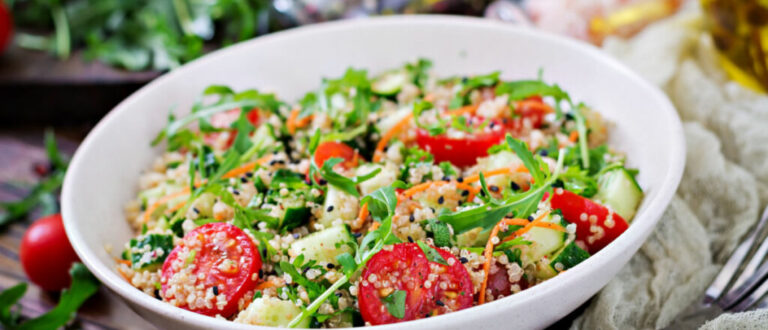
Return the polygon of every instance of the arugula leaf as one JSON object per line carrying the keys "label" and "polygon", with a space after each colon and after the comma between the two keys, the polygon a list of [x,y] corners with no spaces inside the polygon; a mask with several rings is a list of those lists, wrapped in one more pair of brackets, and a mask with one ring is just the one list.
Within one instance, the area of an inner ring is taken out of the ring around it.
{"label": "arugula leaf", "polygon": [[11,309],[23,296],[27,289],[27,283],[22,282],[1,292],[0,293],[0,324],[9,328],[16,326],[18,319],[18,315],[12,312]]}
{"label": "arugula leaf", "polygon": [[418,127],[427,130],[431,136],[439,135],[444,133],[447,129],[447,122],[438,115],[436,118],[436,122],[429,125],[425,125],[420,122],[420,118],[423,112],[434,108],[433,103],[426,101],[421,100],[414,103],[412,109],[414,121]]}
{"label": "arugula leaf", "polygon": [[16,328],[22,330],[33,329],[53,329],[61,327],[70,321],[85,300],[98,291],[99,285],[98,281],[88,270],[82,263],[75,263],[70,270],[72,281],[70,287],[62,291],[58,305],[53,309],[37,318],[26,321]]}
{"label": "arugula leaf", "polygon": [[279,266],[282,271],[288,273],[291,277],[293,281],[303,286],[306,290],[310,300],[317,298],[326,288],[316,282],[311,281],[302,275],[297,271],[296,266],[286,261],[280,261]]}
{"label": "arugula leaf", "polygon": [[587,145],[588,132],[586,126],[586,120],[582,112],[583,104],[580,104],[572,109],[577,126],[577,130],[579,134],[578,139],[579,146],[582,163],[583,168],[590,168],[590,162],[589,149]]}
{"label": "arugula leaf", "polygon": [[396,290],[388,296],[381,298],[382,303],[384,304],[390,314],[394,317],[400,319],[404,318],[405,314],[405,303],[407,292],[403,290]]}
{"label": "arugula leaf", "polygon": [[515,139],[508,135],[507,134],[506,139],[507,145],[512,149],[521,160],[530,173],[535,182],[543,182],[545,174],[541,170],[538,165],[538,162],[535,160],[533,155],[530,151],[526,143],[520,140]]}
{"label": "arugula leaf", "polygon": [[368,204],[368,209],[372,217],[377,221],[382,221],[387,217],[394,213],[397,205],[397,199],[395,189],[405,187],[405,182],[397,181],[391,185],[383,187],[363,197],[360,202],[360,205]]}
{"label": "arugula leaf", "polygon": [[406,64],[405,69],[408,71],[412,78],[412,82],[422,91],[424,91],[428,83],[429,75],[429,71],[433,65],[431,61],[423,58],[419,58],[416,63],[410,63]]}
{"label": "arugula leaf", "polygon": [[576,166],[570,166],[560,175],[560,179],[563,183],[565,189],[588,198],[594,196],[597,192],[598,187],[597,180],[589,175],[586,170],[582,170]]}
{"label": "arugula leaf", "polygon": [[[354,257],[349,254],[343,254],[336,258],[343,266],[344,275],[334,283],[321,294],[305,309],[288,323],[288,327],[295,327],[303,320],[315,314],[319,307],[338,289],[347,283],[352,276],[363,268],[368,261],[386,245],[401,242],[391,231],[392,224],[393,208],[384,207],[389,211],[386,217],[382,222],[379,228],[366,234],[357,248]],[[385,197],[379,199],[385,201],[396,200],[396,196],[392,187],[383,187],[377,190]],[[384,204],[389,205],[386,201]]]}
{"label": "arugula leaf", "polygon": [[61,171],[54,171],[50,176],[44,179],[34,186],[27,196],[20,200],[11,202],[0,202],[0,207],[4,212],[0,213],[0,227],[25,216],[41,203],[45,197],[56,191],[61,185],[63,181],[65,172]]}
{"label": "arugula leaf", "polygon": [[448,225],[436,219],[428,219],[427,222],[433,239],[436,246],[441,247],[449,247],[453,245],[451,238],[452,236]]}
{"label": "arugula leaf", "polygon": [[44,139],[45,143],[45,147],[48,160],[52,164],[55,169],[64,170],[68,167],[68,161],[65,160],[63,155],[60,152],[58,148],[54,132],[51,130],[46,130]]}
{"label": "arugula leaf", "polygon": [[232,123],[231,127],[237,130],[237,134],[235,138],[231,147],[240,154],[246,153],[250,148],[253,144],[249,137],[250,135],[255,129],[254,125],[248,120],[247,116],[247,112],[243,110],[240,114],[238,120]]}
{"label": "arugula leaf", "polygon": [[335,157],[329,159],[324,162],[322,167],[318,170],[313,157],[311,157],[311,172],[310,177],[314,177],[314,173],[318,173],[330,184],[350,195],[357,197],[360,197],[356,187],[357,185],[374,177],[381,171],[381,168],[377,168],[366,174],[349,178],[337,173],[333,169],[334,166],[344,161],[344,159]]}
{"label": "arugula leaf", "polygon": [[428,261],[448,266],[447,262],[438,251],[437,251],[432,247],[428,245],[422,241],[415,241],[419,247],[424,253]]}
{"label": "arugula leaf", "polygon": [[521,80],[517,81],[504,82],[499,84],[496,89],[496,94],[501,95],[508,94],[510,101],[516,101],[525,99],[534,96],[540,96],[544,97],[549,96],[554,98],[557,100],[570,100],[570,96],[557,85],[550,85],[540,80]]}

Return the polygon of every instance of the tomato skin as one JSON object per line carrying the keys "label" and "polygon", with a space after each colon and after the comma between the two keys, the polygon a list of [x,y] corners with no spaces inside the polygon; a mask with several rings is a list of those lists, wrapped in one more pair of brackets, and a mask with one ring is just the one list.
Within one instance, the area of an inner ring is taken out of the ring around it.
{"label": "tomato skin", "polygon": [[[619,215],[610,211],[605,207],[591,200],[569,191],[557,187],[551,201],[552,208],[561,210],[566,221],[577,224],[576,234],[578,239],[584,242],[589,253],[593,254],[599,251],[623,233],[629,226],[627,222]],[[589,219],[593,216],[597,218],[595,224],[604,230],[604,235],[598,238],[591,232],[590,228],[592,224]],[[610,212],[612,213],[613,225],[608,227],[605,222]],[[586,220],[585,218],[581,215],[586,214]],[[548,195],[543,196],[546,199]]]}
{"label": "tomato skin", "polygon": [[13,33],[13,20],[10,11],[7,7],[4,2],[0,1],[0,54],[7,48],[10,43]]}
{"label": "tomato skin", "polygon": [[444,161],[448,161],[459,167],[464,167],[474,165],[477,158],[488,156],[487,150],[492,146],[499,144],[504,140],[505,132],[500,127],[496,121],[492,121],[491,127],[497,127],[488,133],[482,133],[473,135],[466,138],[458,139],[451,138],[444,134],[443,135],[431,136],[428,131],[421,129],[417,130],[416,141],[419,147],[431,153],[434,157],[436,163]]}
{"label": "tomato skin", "polygon": [[[211,116],[210,123],[214,128],[228,130],[229,135],[224,148],[228,148],[232,145],[237,134],[237,130],[230,130],[232,123],[236,122],[239,118],[241,113],[241,109],[234,109],[217,113]],[[203,138],[206,144],[213,145],[218,141],[218,139],[222,132],[207,133]],[[259,113],[257,109],[254,109],[246,114],[246,118],[256,127],[259,123]]]}
{"label": "tomato skin", "polygon": [[[368,261],[362,275],[362,279],[358,285],[358,302],[363,319],[373,325],[394,323],[423,318],[471,307],[473,302],[473,286],[468,272],[455,256],[446,251],[435,249],[442,255],[445,260],[452,260],[453,265],[449,266],[442,265],[428,261],[419,246],[415,243],[401,243],[393,245],[391,250],[384,249],[380,251]],[[388,288],[406,291],[405,314],[402,320],[391,315],[382,302],[380,293],[382,289],[375,286],[385,281],[390,284]],[[372,275],[376,275],[377,283],[368,282]],[[439,288],[441,281],[446,283],[446,289]],[[425,284],[429,279],[430,285]]]}
{"label": "tomato skin", "polygon": [[29,279],[44,290],[51,291],[57,291],[69,287],[71,279],[69,273],[72,264],[79,260],[66,235],[60,214],[55,214],[38,219],[28,228],[23,237],[20,246],[20,258],[22,266]]}
{"label": "tomato skin", "polygon": [[[163,264],[161,279],[163,297],[167,300],[174,299],[174,294],[169,292],[169,282],[177,273],[189,269],[186,263],[193,264],[194,286],[202,284],[205,291],[217,287],[218,294],[226,297],[227,303],[222,309],[218,309],[214,303],[213,307],[189,307],[184,301],[180,307],[203,315],[214,316],[218,314],[224,317],[229,317],[238,311],[238,300],[244,297],[246,293],[254,289],[259,279],[255,276],[261,268],[262,262],[259,252],[250,237],[240,229],[228,223],[209,223],[187,233],[180,244],[173,249]],[[197,251],[192,260],[181,259],[180,253],[186,254],[191,250]],[[202,278],[196,276],[200,274],[206,274]]]}

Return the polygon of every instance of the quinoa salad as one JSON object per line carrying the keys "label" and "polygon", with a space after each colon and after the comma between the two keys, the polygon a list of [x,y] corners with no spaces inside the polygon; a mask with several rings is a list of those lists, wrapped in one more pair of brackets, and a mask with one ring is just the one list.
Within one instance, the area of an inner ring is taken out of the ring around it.
{"label": "quinoa salad", "polygon": [[207,88],[184,117],[172,115],[153,143],[165,150],[139,178],[137,197],[126,204],[125,215],[136,233],[116,260],[116,269],[130,284],[154,298],[196,313],[245,324],[284,327],[349,327],[384,324],[433,317],[508,297],[569,270],[610,244],[627,229],[644,195],[635,178],[638,171],[625,167],[625,156],[606,145],[609,123],[587,105],[575,102],[565,90],[539,79],[503,81],[499,72],[472,76],[438,77],[431,74],[431,61],[422,59],[376,75],[351,67],[340,77],[323,79],[320,86],[293,104],[257,90],[235,91],[219,84]]}

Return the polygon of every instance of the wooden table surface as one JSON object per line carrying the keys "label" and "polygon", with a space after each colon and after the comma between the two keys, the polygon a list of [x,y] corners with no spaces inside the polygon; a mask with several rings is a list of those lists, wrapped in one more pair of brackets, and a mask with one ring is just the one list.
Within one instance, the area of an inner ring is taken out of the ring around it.
{"label": "wooden table surface", "polygon": [[[47,161],[42,146],[42,130],[0,133],[0,200],[16,200],[26,192],[22,185],[28,185],[38,180],[31,168],[35,163]],[[136,314],[117,296],[102,286],[97,294],[88,300],[79,311],[74,328],[93,329],[154,329],[154,327]],[[31,223],[30,218],[0,229],[0,291],[21,282],[28,282],[19,261],[19,245],[25,230]],[[46,312],[56,305],[57,295],[44,292],[34,285],[29,285],[26,294],[21,300],[22,316],[28,318],[35,317]],[[78,144],[67,139],[59,139],[60,148],[71,155]],[[77,138],[80,133],[69,133]]]}

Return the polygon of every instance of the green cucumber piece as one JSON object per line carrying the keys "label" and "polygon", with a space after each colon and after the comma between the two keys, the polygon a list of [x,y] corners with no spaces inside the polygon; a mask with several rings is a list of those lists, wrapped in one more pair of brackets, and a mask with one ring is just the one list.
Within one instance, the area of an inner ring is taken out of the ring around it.
{"label": "green cucumber piece", "polygon": [[314,260],[319,264],[323,265],[331,263],[338,264],[336,257],[341,254],[346,252],[352,254],[354,252],[350,244],[356,242],[347,225],[341,225],[328,228],[311,234],[292,243],[288,251],[289,256],[294,259],[300,255],[304,254],[304,260]]}
{"label": "green cucumber piece", "polygon": [[629,222],[633,218],[640,203],[643,197],[643,193],[641,188],[633,177],[623,168],[619,168],[602,174],[598,179],[598,191],[594,199],[603,204],[608,206],[617,214]]}
{"label": "green cucumber piece", "polygon": [[[537,262],[542,258],[562,248],[567,240],[567,233],[547,228],[539,227],[535,227],[529,230],[527,240],[533,243],[529,246],[528,255],[532,261]],[[556,222],[551,215],[541,221],[545,222],[558,223],[564,227],[568,224],[558,215],[559,222]]]}
{"label": "green cucumber piece", "polygon": [[408,74],[403,71],[390,71],[382,74],[376,78],[374,80],[371,84],[371,90],[376,94],[383,96],[392,96],[397,94],[408,81]]}
{"label": "green cucumber piece", "polygon": [[[589,253],[581,248],[573,242],[571,242],[562,249],[557,255],[553,257],[549,265],[559,271],[567,270],[575,266],[590,257]],[[555,266],[559,263],[563,267],[561,268]]]}
{"label": "green cucumber piece", "polygon": [[[286,327],[291,321],[295,317],[301,313],[301,309],[292,302],[269,297],[267,298],[258,298],[252,301],[250,305],[242,312],[238,315],[235,322],[256,325],[278,327]],[[299,328],[309,328],[311,318],[306,318],[296,326]]]}
{"label": "green cucumber piece", "polygon": [[311,213],[311,209],[308,207],[287,207],[285,211],[279,227],[283,230],[288,231],[295,228],[307,223],[310,217]]}

